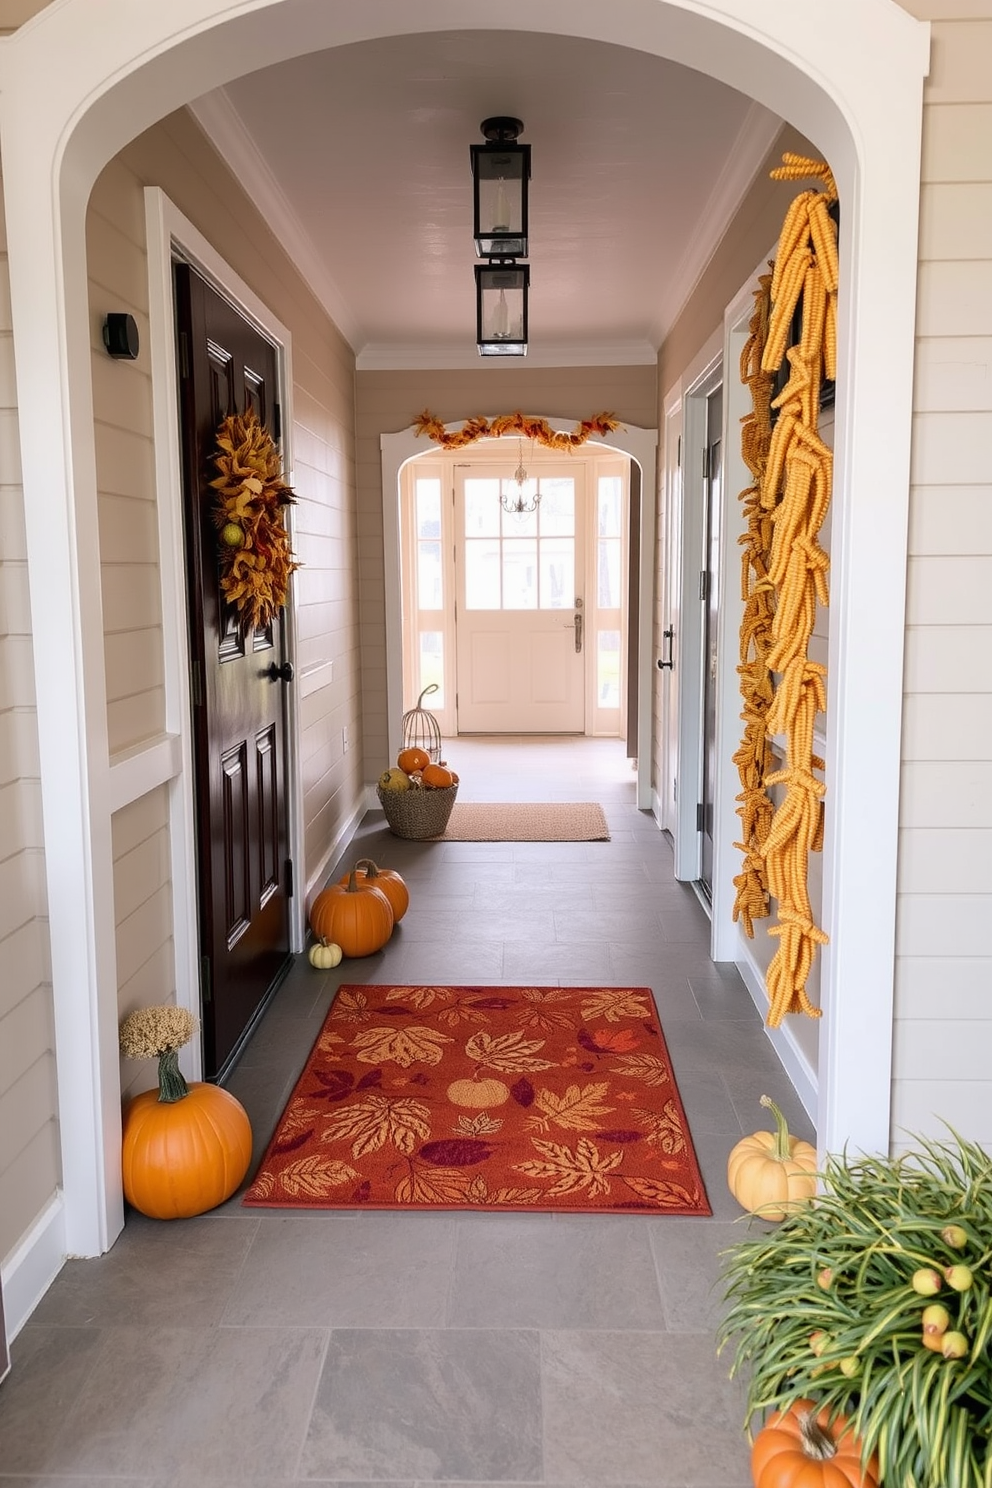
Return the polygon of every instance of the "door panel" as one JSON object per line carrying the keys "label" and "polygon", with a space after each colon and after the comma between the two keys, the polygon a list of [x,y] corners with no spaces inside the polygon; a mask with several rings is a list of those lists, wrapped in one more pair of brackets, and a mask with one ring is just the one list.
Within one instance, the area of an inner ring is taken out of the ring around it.
{"label": "door panel", "polygon": [[252,408],[271,430],[276,404],[276,355],[274,347],[187,265],[175,265],[181,395],[197,822],[198,887],[204,1068],[208,1076],[220,1075],[236,1055],[255,1015],[289,960],[287,880],[289,876],[284,709],[286,681],[275,674],[282,659],[282,621],[246,633],[220,591],[211,479],[217,427],[228,414]]}
{"label": "door panel", "polygon": [[585,659],[582,648],[582,585],[585,568],[583,492],[581,482],[570,476],[528,481],[524,495],[540,492],[540,503],[533,512],[507,512],[500,506],[501,493],[512,501],[522,490],[498,472],[478,466],[459,468],[456,489],[456,544],[459,583],[456,632],[457,726],[460,733],[583,733],[585,729]]}

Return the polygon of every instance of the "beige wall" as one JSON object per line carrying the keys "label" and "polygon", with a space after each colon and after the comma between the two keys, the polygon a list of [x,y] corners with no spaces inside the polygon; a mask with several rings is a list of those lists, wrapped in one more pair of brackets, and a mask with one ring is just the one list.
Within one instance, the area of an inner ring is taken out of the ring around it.
{"label": "beige wall", "polygon": [[[317,871],[362,796],[362,726],[353,481],[353,357],[292,267],[275,238],[187,114],[180,111],[140,137],[105,168],[92,193],[87,225],[109,734],[112,755],[140,744],[164,729],[165,708],[143,186],[158,184],[293,334],[296,553],[302,565],[295,581],[300,641],[298,658],[303,720],[301,759],[307,876]],[[120,1012],[172,999],[175,991],[167,797],[163,787],[116,813],[113,823]],[[136,361],[112,361],[102,345],[102,323],[109,308],[135,314],[142,348]],[[124,1069],[124,1087],[149,1085],[155,1074],[149,1067]],[[345,726],[355,746],[346,756],[341,744]]]}
{"label": "beige wall", "polygon": [[[992,942],[992,429],[992,4],[981,7],[990,19],[935,23],[932,68],[925,94],[915,405],[909,548],[897,951],[893,1134],[935,1127],[938,1116],[981,1142],[992,1143]],[[952,12],[976,14],[979,7],[958,4]],[[948,4],[927,6],[927,15],[952,10]]]}
{"label": "beige wall", "polygon": [[[488,416],[517,411],[577,422],[595,412],[610,411],[632,426],[656,427],[657,403],[655,368],[649,365],[632,367],[479,369],[419,372],[359,372],[356,379],[359,529],[361,582],[361,616],[367,763],[375,767],[371,779],[387,762],[387,741],[382,496],[380,435],[408,429],[426,407],[445,423],[460,421],[477,414]],[[425,453],[435,447],[424,437]]]}
{"label": "beige wall", "polygon": [[0,966],[0,1226],[0,1262],[5,1258],[54,1193],[60,1180],[60,1157],[56,1116],[56,1080],[33,661],[6,254],[0,205]]}

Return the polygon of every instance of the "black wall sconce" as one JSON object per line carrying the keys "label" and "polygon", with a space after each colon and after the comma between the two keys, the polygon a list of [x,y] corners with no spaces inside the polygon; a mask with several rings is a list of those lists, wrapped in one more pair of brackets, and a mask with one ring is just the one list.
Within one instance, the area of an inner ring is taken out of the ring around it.
{"label": "black wall sconce", "polygon": [[129,314],[115,312],[107,315],[103,328],[103,339],[109,355],[113,358],[135,360],[139,353],[139,341],[138,328],[134,317]]}

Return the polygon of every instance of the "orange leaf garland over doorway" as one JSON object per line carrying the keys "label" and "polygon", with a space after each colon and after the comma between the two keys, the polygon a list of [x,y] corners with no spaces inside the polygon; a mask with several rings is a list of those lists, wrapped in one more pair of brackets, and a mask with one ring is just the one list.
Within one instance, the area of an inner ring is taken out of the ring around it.
{"label": "orange leaf garland over doorway", "polygon": [[519,411],[499,416],[491,420],[478,415],[466,421],[460,430],[447,431],[442,421],[425,409],[417,418],[415,428],[417,436],[426,434],[444,449],[462,448],[481,439],[517,435],[554,450],[568,450],[581,446],[593,433],[603,436],[620,428],[620,421],[611,413],[603,412],[581,421],[571,433],[555,430],[544,419],[529,417]]}
{"label": "orange leaf garland over doorway", "polygon": [[248,1205],[281,1208],[469,1209],[705,1215],[711,1213],[649,987],[592,987],[344,985],[340,989],[244,1202]]}

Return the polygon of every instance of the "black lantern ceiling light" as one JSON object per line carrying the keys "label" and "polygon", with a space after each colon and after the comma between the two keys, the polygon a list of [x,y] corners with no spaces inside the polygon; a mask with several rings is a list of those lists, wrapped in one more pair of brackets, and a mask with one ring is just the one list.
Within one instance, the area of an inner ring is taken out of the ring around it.
{"label": "black lantern ceiling light", "polygon": [[478,351],[483,356],[522,356],[527,354],[529,265],[516,262],[528,256],[528,184],[530,176],[530,146],[517,143],[524,124],[516,118],[495,117],[484,120],[480,127],[486,144],[470,146],[474,189],[474,239],[478,257],[489,261],[475,266]]}

